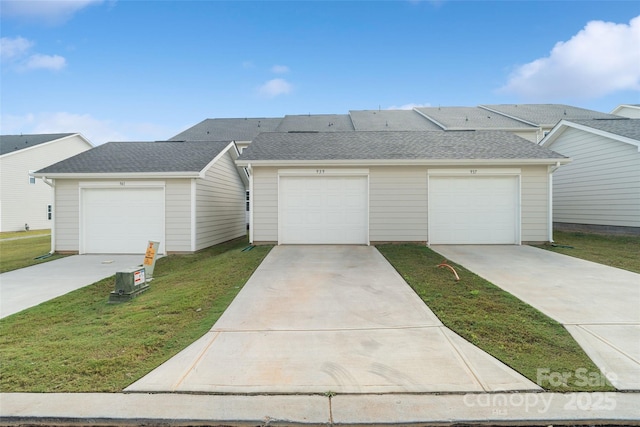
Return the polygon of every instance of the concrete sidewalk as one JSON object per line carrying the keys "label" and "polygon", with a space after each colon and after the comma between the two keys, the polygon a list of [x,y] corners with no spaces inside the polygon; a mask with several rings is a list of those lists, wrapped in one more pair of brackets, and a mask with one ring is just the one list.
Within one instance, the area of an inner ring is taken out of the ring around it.
{"label": "concrete sidewalk", "polygon": [[346,425],[458,425],[462,424],[547,426],[552,425],[640,425],[640,393],[567,393],[426,394],[338,395],[330,397],[319,395],[204,395],[182,394],[29,394],[0,394],[0,425],[162,425],[219,426],[275,425],[282,426],[307,425],[319,426]]}
{"label": "concrete sidewalk", "polygon": [[77,255],[63,258],[8,272],[0,274],[0,318],[8,316],[101,280],[127,268],[142,265],[144,255]]}
{"label": "concrete sidewalk", "polygon": [[531,305],[564,325],[574,338],[615,387],[621,390],[640,390],[640,274],[635,273],[528,246],[489,246],[457,245],[445,246],[433,245],[433,249],[448,259],[460,264]]}
{"label": "concrete sidewalk", "polygon": [[446,328],[379,252],[372,246],[278,246],[271,251],[232,303],[208,333],[183,351],[125,390],[131,392],[266,393],[326,393],[473,392],[516,390],[523,391],[542,390],[537,385]]}

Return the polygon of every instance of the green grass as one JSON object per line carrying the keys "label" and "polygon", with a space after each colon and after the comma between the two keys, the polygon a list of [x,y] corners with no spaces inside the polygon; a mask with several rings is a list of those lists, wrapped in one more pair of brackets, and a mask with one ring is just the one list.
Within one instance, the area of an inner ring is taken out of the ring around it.
{"label": "green grass", "polygon": [[114,289],[114,276],[35,307],[0,320],[0,392],[118,392],[167,360],[207,332],[228,306],[271,248],[262,245],[249,251],[241,252],[248,245],[246,239],[240,239],[188,255],[171,255],[158,260],[149,290],[129,302],[118,304],[108,304],[109,293]]}
{"label": "green grass", "polygon": [[[63,255],[55,254],[47,258],[36,260],[35,258],[49,253],[51,249],[51,238],[49,230],[34,230],[36,231],[3,233],[0,234],[0,273],[18,269],[41,263],[46,262],[63,257]],[[30,237],[11,240],[4,240],[18,237]]]}
{"label": "green grass", "polygon": [[456,282],[453,274],[449,269],[436,267],[444,260],[442,256],[422,245],[382,245],[377,247],[434,313],[439,317],[443,324],[461,336],[522,374],[534,382],[538,381],[538,369],[547,369],[552,373],[572,373],[567,385],[539,384],[547,390],[563,392],[574,391],[593,391],[616,390],[610,385],[584,385],[584,381],[575,374],[577,369],[584,369],[591,375],[601,375],[599,370],[562,325],[505,291],[454,263],[450,263],[457,271],[461,280]]}
{"label": "green grass", "polygon": [[[540,245],[538,247],[551,251],[587,260],[619,268],[638,273],[640,273],[640,237],[636,236],[616,236],[577,232],[570,232],[554,231],[554,238],[556,246],[550,244]],[[571,246],[569,248],[561,246]]]}

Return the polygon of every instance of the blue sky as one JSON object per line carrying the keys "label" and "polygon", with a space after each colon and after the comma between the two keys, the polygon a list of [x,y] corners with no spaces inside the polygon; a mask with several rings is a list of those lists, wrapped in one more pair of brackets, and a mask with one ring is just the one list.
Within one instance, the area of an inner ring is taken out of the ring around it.
{"label": "blue sky", "polygon": [[81,132],[96,145],[111,140],[165,140],[208,117],[278,117],[287,114],[347,113],[351,110],[424,106],[471,106],[504,103],[561,103],[608,112],[621,103],[640,103],[640,2],[634,1],[307,1],[182,1],[72,0],[0,1],[1,69],[0,134]]}

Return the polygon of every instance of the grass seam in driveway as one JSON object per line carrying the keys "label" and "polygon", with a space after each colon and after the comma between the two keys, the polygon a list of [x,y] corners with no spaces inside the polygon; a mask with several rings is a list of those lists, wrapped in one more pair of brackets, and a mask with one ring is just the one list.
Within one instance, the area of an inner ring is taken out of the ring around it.
{"label": "grass seam in driveway", "polygon": [[557,392],[592,391],[607,391],[616,390],[608,382],[594,363],[562,325],[514,296],[455,263],[448,262],[458,273],[460,280],[456,282],[453,274],[449,269],[436,267],[443,261],[443,257],[427,247],[414,244],[377,245],[377,248],[441,321],[447,327],[470,342],[520,373],[546,390]]}

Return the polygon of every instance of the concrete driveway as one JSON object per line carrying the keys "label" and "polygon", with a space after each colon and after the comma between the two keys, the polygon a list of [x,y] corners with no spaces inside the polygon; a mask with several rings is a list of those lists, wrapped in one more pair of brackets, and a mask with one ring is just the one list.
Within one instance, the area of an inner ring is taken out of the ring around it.
{"label": "concrete driveway", "polygon": [[[142,265],[144,255],[76,255],[0,274],[0,318],[16,313],[113,275],[118,271],[131,267]],[[107,294],[104,299],[109,299]]]}
{"label": "concrete driveway", "polygon": [[563,324],[599,368],[610,378],[613,385],[621,390],[640,390],[640,275],[635,273],[528,246],[445,246],[433,245],[433,249],[448,259],[462,265],[531,305]]}
{"label": "concrete driveway", "polygon": [[345,393],[427,392],[477,392],[503,390],[541,390],[538,386],[452,332],[444,326],[376,249],[364,246],[277,246],[268,255],[229,307],[207,334],[170,360],[125,390],[131,392],[285,393],[321,393],[331,391]]}

